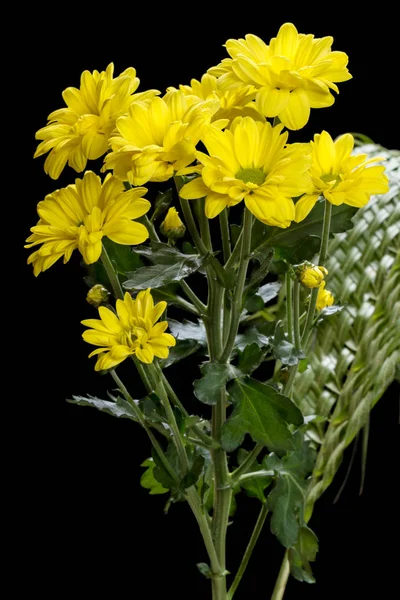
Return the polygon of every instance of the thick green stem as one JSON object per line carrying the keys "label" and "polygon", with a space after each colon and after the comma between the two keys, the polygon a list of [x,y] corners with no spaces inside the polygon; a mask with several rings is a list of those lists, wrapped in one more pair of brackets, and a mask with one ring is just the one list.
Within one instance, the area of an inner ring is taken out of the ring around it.
{"label": "thick green stem", "polygon": [[228,208],[226,208],[220,213],[219,218],[220,226],[222,242],[223,255],[224,263],[227,263],[231,254],[230,232],[229,225],[228,212]]}
{"label": "thick green stem", "polygon": [[288,271],[285,276],[286,290],[286,311],[287,325],[288,341],[293,344],[293,325],[292,302],[292,280]]}
{"label": "thick green stem", "polygon": [[245,459],[242,463],[236,470],[232,472],[231,476],[232,478],[232,482],[235,483],[242,474],[246,473],[252,466],[254,462],[262,451],[264,446],[260,444],[256,444],[252,451],[247,455]]}
{"label": "thick green stem", "polygon": [[123,299],[124,293],[117,274],[111,261],[106,250],[105,246],[103,244],[102,248],[101,261],[106,271],[106,273],[111,285],[116,299]]}
{"label": "thick green stem", "polygon": [[[325,207],[320,249],[319,260],[319,265],[323,267],[327,257],[329,238],[331,217],[332,213],[332,204],[325,200]],[[306,346],[310,335],[313,323],[316,303],[318,292],[318,288],[314,288],[311,293],[307,316],[302,336],[303,345]]]}
{"label": "thick green stem", "polygon": [[232,584],[228,592],[227,600],[232,600],[232,599],[246,569],[251,556],[260,534],[265,522],[268,513],[268,509],[265,502],[263,504],[247,547],[236,575]]}
{"label": "thick green stem", "polygon": [[197,296],[183,278],[180,282],[181,289],[192,302],[201,316],[205,315],[207,308],[206,306]]}
{"label": "thick green stem", "polygon": [[288,551],[286,551],[284,556],[275,586],[270,600],[282,600],[284,595],[288,579],[290,572],[290,566],[288,556]]}
{"label": "thick green stem", "polygon": [[243,296],[243,292],[247,273],[248,265],[250,260],[251,238],[252,223],[253,219],[251,214],[246,207],[244,213],[243,234],[241,248],[241,253],[239,266],[238,277],[232,305],[230,329],[224,349],[219,362],[225,362],[229,360],[238,330],[242,308]]}
{"label": "thick green stem", "polygon": [[299,320],[300,312],[300,282],[296,279],[294,283],[293,296],[293,314],[294,336],[294,341],[296,350],[301,350],[301,341]]}

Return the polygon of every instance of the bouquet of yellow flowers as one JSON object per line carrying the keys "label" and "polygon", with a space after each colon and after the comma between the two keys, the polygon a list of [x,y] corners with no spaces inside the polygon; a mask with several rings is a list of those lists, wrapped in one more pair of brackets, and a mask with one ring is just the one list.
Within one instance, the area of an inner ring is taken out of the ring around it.
{"label": "bouquet of yellow flowers", "polygon": [[[211,582],[213,600],[232,600],[268,515],[271,530],[286,550],[271,600],[281,600],[290,573],[299,581],[314,582],[311,565],[318,549],[317,536],[308,525],[314,508],[310,498],[311,482],[321,448],[312,434],[313,425],[327,417],[305,413],[295,394],[297,378],[306,371],[317,327],[344,308],[329,290],[329,275],[326,265],[329,239],[353,227],[352,216],[374,196],[390,190],[381,157],[354,153],[355,138],[348,132],[334,140],[326,130],[301,143],[289,143],[290,132],[306,126],[311,110],[333,106],[339,84],[350,79],[347,54],[332,49],[333,38],[299,34],[293,24],[286,22],[268,44],[253,34],[226,42],[227,57],[190,85],[137,92],[140,83],[132,66],[115,77],[113,63],[104,71],[82,72],[79,88],[69,87],[63,93],[65,106],[50,113],[47,125],[38,131],[35,158],[47,154],[43,169],[56,181],[67,165],[83,175],[66,187],[54,191],[37,204],[38,220],[26,242],[35,276],[62,258],[66,264],[76,249],[81,254],[91,287],[86,298],[99,314],[83,320],[83,340],[94,347],[95,371],[108,372],[117,387],[108,400],[77,395],[68,401],[132,420],[147,432],[152,448],[141,483],[153,494],[168,494],[168,504],[185,500],[195,514],[209,560],[197,566]],[[258,499],[261,510],[238,572],[232,576],[226,561],[226,533],[240,491]],[[185,399],[179,398],[166,374],[168,367],[196,353],[201,362],[199,378],[193,382],[193,394],[200,403],[201,415],[190,414]],[[145,185],[170,181],[173,186],[150,201],[152,194]],[[123,382],[116,369],[125,360],[132,364],[132,382]],[[86,168],[87,162],[104,157],[101,176]],[[135,379],[140,378],[147,392],[144,398],[134,397]],[[191,318],[176,320],[168,316],[170,306]],[[267,377],[263,368],[268,361],[274,361],[274,370]]]}

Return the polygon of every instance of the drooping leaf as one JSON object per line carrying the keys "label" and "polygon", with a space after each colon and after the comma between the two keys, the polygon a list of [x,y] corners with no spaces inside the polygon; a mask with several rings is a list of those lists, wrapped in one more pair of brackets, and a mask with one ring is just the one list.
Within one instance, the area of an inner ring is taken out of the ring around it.
{"label": "drooping leaf", "polygon": [[155,479],[153,472],[155,465],[153,458],[148,458],[140,465],[143,467],[147,467],[146,471],[141,475],[140,483],[142,487],[149,490],[150,495],[155,495],[167,493],[169,490],[163,487],[160,482]]}
{"label": "drooping leaf", "polygon": [[203,323],[200,320],[196,323],[186,320],[181,322],[171,319],[168,320],[170,330],[173,335],[176,339],[181,341],[186,340],[197,341],[201,346],[207,345],[207,337],[205,328]]}
{"label": "drooping leaf", "polygon": [[137,421],[135,412],[131,405],[124,399],[120,397],[115,398],[115,401],[106,401],[90,395],[86,397],[80,396],[73,396],[72,399],[67,399],[68,403],[76,404],[82,406],[94,407],[103,412],[119,418],[128,418],[132,420]]}
{"label": "drooping leaf", "polygon": [[282,458],[277,457],[274,453],[263,459],[263,465],[266,470],[273,470],[276,474],[275,487],[268,496],[267,502],[268,506],[273,512],[271,520],[271,531],[286,548],[290,548],[297,543],[300,527],[304,525],[304,512],[305,494],[307,486],[306,478],[313,468],[315,461],[315,452],[304,439],[302,431],[297,431],[293,437],[295,449]]}
{"label": "drooping leaf", "polygon": [[226,383],[240,374],[234,366],[229,364],[222,364],[211,362],[203,364],[200,368],[202,373],[202,378],[195,380],[193,384],[195,396],[202,402],[206,404],[212,405],[216,404],[220,396],[221,388],[225,386]]}
{"label": "drooping leaf", "polygon": [[287,340],[287,335],[284,330],[282,321],[278,321],[275,328],[275,332],[272,341],[272,350],[275,358],[280,360],[284,365],[292,366],[296,364],[301,360],[305,358],[304,352],[295,348],[294,344],[293,344]]}
{"label": "drooping leaf", "polygon": [[185,255],[181,254],[181,259],[177,262],[173,264],[163,263],[156,264],[152,266],[148,266],[137,269],[135,272],[127,274],[130,278],[123,283],[124,288],[129,290],[134,289],[140,290],[149,288],[159,288],[176,281],[179,281],[198,270],[203,261],[203,258],[195,255]]}
{"label": "drooping leaf", "polygon": [[311,567],[309,563],[315,561],[316,555],[318,551],[318,540],[314,532],[306,526],[302,526],[300,529],[297,543],[289,550],[289,558],[291,574],[299,581],[303,581],[309,583],[315,583]]}
{"label": "drooping leaf", "polygon": [[166,368],[187,357],[194,353],[202,347],[198,341],[189,339],[183,340],[178,339],[176,345],[170,349],[168,358],[160,361],[161,368]]}
{"label": "drooping leaf", "polygon": [[316,322],[317,324],[321,323],[324,319],[330,316],[342,311],[344,309],[344,305],[333,305],[324,308],[319,312],[318,317]]}
{"label": "drooping leaf", "polygon": [[[259,246],[280,249],[280,254],[275,256],[275,260],[283,258],[292,264],[296,264],[304,260],[310,260],[314,255],[318,249],[319,242],[316,238],[320,238],[322,234],[322,228],[324,213],[324,202],[320,201],[315,206],[309,215],[304,220],[299,223],[292,223],[290,227],[286,229],[276,227],[262,226],[264,227],[257,226],[256,234],[253,238],[252,243],[252,251],[259,252]],[[354,216],[358,209],[344,204],[340,206],[333,206],[330,231],[330,236],[333,237],[333,234],[346,231],[353,227],[352,217]]]}
{"label": "drooping leaf", "polygon": [[[248,496],[257,498],[263,503],[266,501],[264,491],[272,482],[272,477],[255,477],[251,479],[247,479],[241,482],[240,481],[240,485],[245,491]],[[238,460],[240,466],[245,459],[249,453],[245,450],[241,448],[238,452]],[[256,472],[263,469],[262,465],[261,465],[255,460],[249,468],[248,471],[251,472]]]}
{"label": "drooping leaf", "polygon": [[249,374],[255,370],[260,364],[263,358],[263,353],[261,349],[256,342],[252,342],[244,347],[243,351],[239,351],[239,355],[238,368],[243,374]]}
{"label": "drooping leaf", "polygon": [[255,442],[262,444],[271,450],[281,453],[293,448],[292,434],[288,428],[288,424],[300,425],[304,422],[301,413],[292,401],[278,392],[273,387],[264,384],[247,376],[242,379],[237,379],[229,388],[229,393],[234,405],[234,410],[223,426],[221,442],[224,449],[229,452],[235,450],[242,442],[246,433],[249,433]]}

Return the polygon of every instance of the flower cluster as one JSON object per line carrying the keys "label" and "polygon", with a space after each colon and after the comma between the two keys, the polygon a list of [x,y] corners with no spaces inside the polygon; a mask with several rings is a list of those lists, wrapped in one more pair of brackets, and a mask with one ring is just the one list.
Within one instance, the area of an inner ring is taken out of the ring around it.
{"label": "flower cluster", "polygon": [[153,362],[155,356],[164,359],[169,356],[169,347],[175,346],[176,342],[174,337],[165,331],[169,324],[165,321],[157,322],[166,309],[168,303],[161,301],[155,305],[150,290],[140,292],[134,300],[127,291],[123,300],[118,299],[116,303],[116,314],[110,309],[100,306],[98,310],[100,319],[89,319],[82,321],[82,324],[89,328],[81,335],[86,342],[99,347],[88,356],[98,356],[95,367],[96,371],[104,370],[113,368],[129,356],[135,356],[142,362],[148,364]]}

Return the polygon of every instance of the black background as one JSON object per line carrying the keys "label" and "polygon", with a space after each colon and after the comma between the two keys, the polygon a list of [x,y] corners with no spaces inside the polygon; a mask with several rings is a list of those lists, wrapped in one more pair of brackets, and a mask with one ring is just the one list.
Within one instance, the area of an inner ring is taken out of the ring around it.
{"label": "black background", "polygon": [[[96,316],[87,303],[77,252],[67,266],[58,263],[35,280],[26,262],[27,251],[21,249],[19,299],[23,317],[19,351],[26,359],[14,388],[21,389],[16,416],[18,446],[26,449],[17,461],[17,478],[23,492],[16,495],[15,558],[23,562],[28,587],[46,597],[69,593],[74,597],[107,595],[112,598],[156,598],[167,593],[177,600],[209,598],[209,584],[198,572],[194,563],[207,560],[195,522],[186,505],[173,505],[166,517],[163,513],[165,497],[152,497],[140,487],[141,463],[150,453],[145,433],[131,423],[68,404],[64,400],[74,394],[102,394],[113,382],[93,373],[94,361],[86,359],[90,349],[81,339],[81,319]],[[18,210],[20,247],[36,219],[35,204],[55,188],[71,183],[77,174],[67,167],[59,181],[54,182],[43,173],[43,159],[33,160],[35,131],[45,124],[48,113],[62,106],[61,91],[70,85],[78,87],[80,73],[85,69],[104,70],[109,62],[114,61],[117,74],[132,64],[141,80],[139,91],[188,83],[225,56],[223,42],[253,32],[268,41],[285,21],[293,21],[300,32],[335,36],[334,49],[348,52],[353,80],[339,85],[340,94],[332,108],[312,111],[309,125],[294,137],[306,142],[314,133],[326,129],[334,136],[347,131],[363,132],[386,147],[398,147],[398,131],[394,85],[395,53],[393,15],[357,6],[357,16],[351,16],[342,6],[327,4],[287,11],[271,4],[196,4],[138,7],[133,3],[109,3],[106,13],[99,5],[37,9],[25,14],[28,30],[18,38],[25,59],[15,67],[23,70],[23,94],[19,97],[24,110],[23,144],[17,148],[25,169],[18,169],[17,181],[24,207]],[[332,502],[344,476],[350,453],[332,487],[319,502],[311,524],[320,539],[320,552],[315,564],[316,586],[290,581],[286,598],[356,598],[374,590],[387,599],[395,596],[397,574],[390,545],[394,542],[397,466],[395,450],[398,387],[394,383],[373,411],[366,485],[363,496],[358,497],[359,453],[348,486],[337,505]],[[268,599],[284,551],[265,528],[236,598]],[[228,568],[235,571],[258,512],[257,500],[240,497],[234,525],[229,528]],[[178,389],[188,390],[197,373],[195,363],[171,368]],[[133,380],[133,397],[140,397],[141,385]],[[193,402],[191,410],[207,410]]]}

